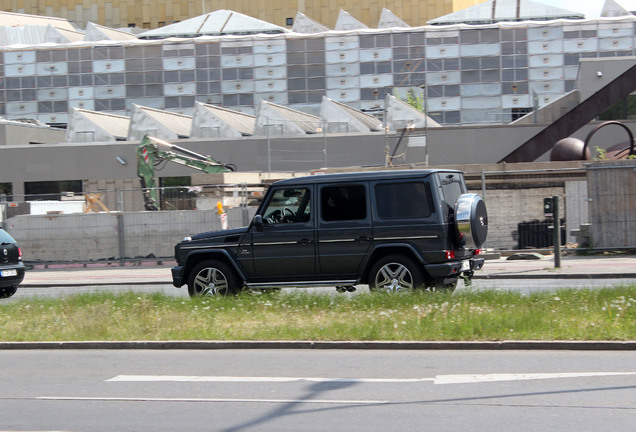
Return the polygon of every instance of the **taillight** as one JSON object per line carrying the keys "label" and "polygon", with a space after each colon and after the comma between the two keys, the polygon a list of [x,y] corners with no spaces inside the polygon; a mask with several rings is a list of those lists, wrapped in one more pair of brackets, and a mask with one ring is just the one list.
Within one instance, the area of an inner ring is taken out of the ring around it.
{"label": "taillight", "polygon": [[455,258],[455,252],[453,251],[445,250],[446,260],[450,260]]}
{"label": "taillight", "polygon": [[480,249],[475,249],[474,251],[474,255],[480,255],[482,252],[482,250]]}
{"label": "taillight", "polygon": [[20,258],[22,257],[22,253],[21,248],[18,248],[18,257]]}

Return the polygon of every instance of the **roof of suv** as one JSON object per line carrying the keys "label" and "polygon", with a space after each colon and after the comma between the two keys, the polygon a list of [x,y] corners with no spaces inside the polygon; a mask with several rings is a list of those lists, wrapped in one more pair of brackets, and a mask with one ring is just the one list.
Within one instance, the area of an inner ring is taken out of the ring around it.
{"label": "roof of suv", "polygon": [[321,183],[328,183],[344,181],[362,181],[388,179],[402,179],[409,178],[424,177],[436,172],[444,172],[459,173],[462,171],[443,169],[429,169],[427,170],[397,170],[375,171],[360,172],[340,173],[306,176],[281,180],[274,183],[273,185],[303,185]]}

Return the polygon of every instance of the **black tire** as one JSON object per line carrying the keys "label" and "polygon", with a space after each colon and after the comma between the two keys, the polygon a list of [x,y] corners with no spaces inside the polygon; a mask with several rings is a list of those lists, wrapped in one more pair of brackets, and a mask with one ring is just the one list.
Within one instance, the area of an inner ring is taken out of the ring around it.
{"label": "black tire", "polygon": [[443,279],[439,279],[441,280],[437,280],[433,281],[433,285],[429,288],[432,290],[437,292],[441,292],[452,293],[456,289],[458,282],[457,278],[454,282],[447,282],[445,283]]}
{"label": "black tire", "polygon": [[414,290],[423,286],[424,282],[421,270],[412,259],[402,255],[391,255],[379,259],[371,268],[369,275],[369,287],[371,291],[392,293],[399,292],[409,292]]}
{"label": "black tire", "polygon": [[4,287],[0,288],[0,298],[8,298],[12,296],[17,292],[18,286],[13,286],[9,287]]}
{"label": "black tire", "polygon": [[204,297],[208,296],[212,297],[217,296],[235,295],[240,289],[239,279],[234,270],[222,261],[214,260],[207,260],[196,265],[190,274],[188,281],[188,290],[190,297]]}

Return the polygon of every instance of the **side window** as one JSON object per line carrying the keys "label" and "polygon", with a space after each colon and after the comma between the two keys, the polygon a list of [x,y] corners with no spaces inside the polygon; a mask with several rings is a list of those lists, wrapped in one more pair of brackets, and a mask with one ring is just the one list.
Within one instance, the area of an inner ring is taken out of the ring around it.
{"label": "side window", "polygon": [[288,223],[307,223],[310,219],[310,192],[308,188],[300,188],[286,188],[275,191],[269,203],[263,212],[263,218],[264,222],[269,224]]}
{"label": "side window", "polygon": [[403,183],[384,183],[375,185],[375,192],[378,217],[384,219],[397,219],[428,218],[433,212],[433,207],[430,186],[427,182],[407,182]]}
{"label": "side window", "polygon": [[322,220],[329,222],[332,221],[338,221],[361,220],[366,219],[367,215],[366,194],[365,189],[363,185],[339,185],[337,186],[326,186],[322,188],[320,193],[321,211]]}

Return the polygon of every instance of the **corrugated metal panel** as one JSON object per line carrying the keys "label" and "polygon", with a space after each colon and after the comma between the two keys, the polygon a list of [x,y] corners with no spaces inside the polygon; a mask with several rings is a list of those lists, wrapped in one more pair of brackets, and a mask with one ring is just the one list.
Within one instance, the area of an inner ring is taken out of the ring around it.
{"label": "corrugated metal panel", "polygon": [[431,59],[438,58],[450,58],[459,56],[459,45],[440,45],[438,46],[426,46],[426,57]]}
{"label": "corrugated metal panel", "polygon": [[559,53],[563,51],[563,40],[550,40],[548,41],[534,41],[528,42],[528,54]]}
{"label": "corrugated metal panel", "polygon": [[254,134],[255,120],[254,116],[220,107],[197,102],[195,108],[195,112],[192,123],[192,131],[191,133],[193,137],[228,137],[232,136],[237,137]]}
{"label": "corrugated metal panel", "polygon": [[265,79],[279,79],[287,77],[287,66],[275,66],[271,67],[254,67],[254,77],[256,80]]}
{"label": "corrugated metal panel", "polygon": [[326,51],[325,54],[325,61],[327,64],[342,63],[350,63],[355,62],[360,60],[360,50],[356,49],[352,49],[348,50],[340,49],[342,50]]}
{"label": "corrugated metal panel", "polygon": [[617,38],[599,39],[599,49],[602,51],[627,50],[632,49],[634,43],[631,37],[627,38],[623,37],[624,38]]}
{"label": "corrugated metal panel", "polygon": [[528,56],[528,66],[536,68],[547,67],[554,67],[563,66],[564,62],[563,54],[547,54],[543,55],[532,55]]}
{"label": "corrugated metal panel", "polygon": [[325,84],[327,89],[339,89],[356,88],[360,86],[360,78],[357,76],[344,76],[346,77],[327,78]]}
{"label": "corrugated metal panel", "polygon": [[292,32],[309,34],[310,33],[321,33],[329,30],[329,28],[314,20],[308,17],[304,14],[298,11],[296,15],[294,20],[294,24],[292,28]]}
{"label": "corrugated metal panel", "polygon": [[344,76],[359,75],[360,71],[360,63],[343,63],[341,64],[325,64],[325,73],[327,77],[335,77]]}
{"label": "corrugated metal panel", "polygon": [[[327,123],[327,132],[361,132],[378,131],[382,130],[382,123],[376,118],[327,97],[323,97],[321,109],[321,119]],[[334,125],[336,130],[332,129],[329,125]],[[346,123],[346,127],[342,128]]]}
{"label": "corrugated metal panel", "polygon": [[596,248],[620,248],[636,246],[636,163],[630,160],[613,162],[600,162],[592,163],[587,172],[589,195],[590,200],[589,205],[592,239],[592,246]]}

